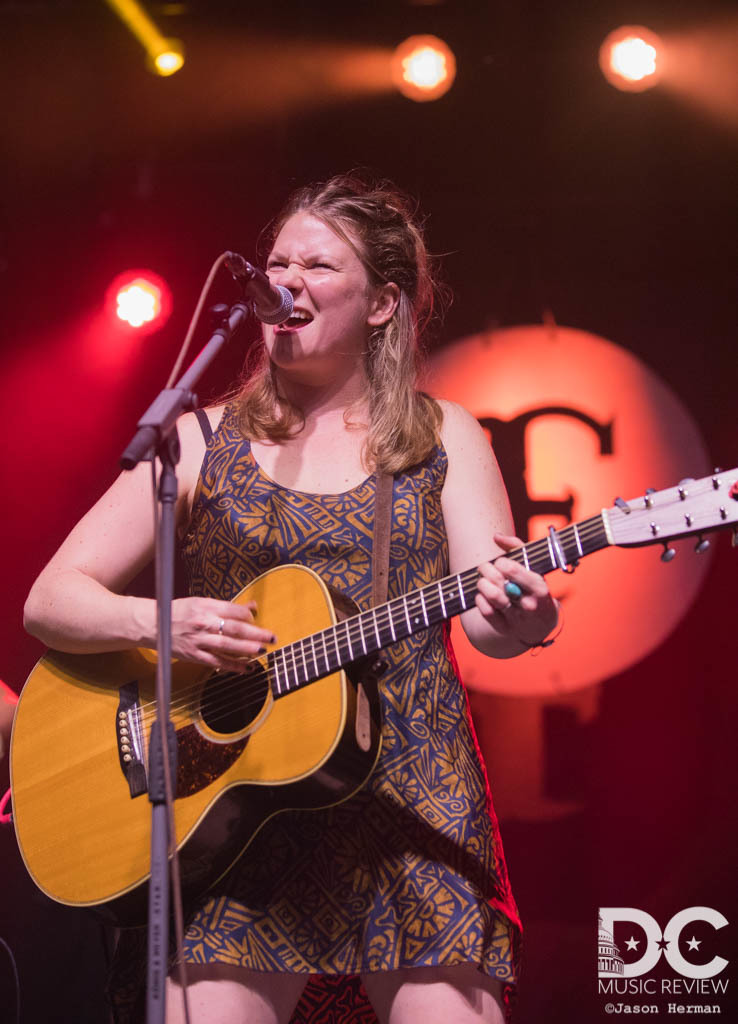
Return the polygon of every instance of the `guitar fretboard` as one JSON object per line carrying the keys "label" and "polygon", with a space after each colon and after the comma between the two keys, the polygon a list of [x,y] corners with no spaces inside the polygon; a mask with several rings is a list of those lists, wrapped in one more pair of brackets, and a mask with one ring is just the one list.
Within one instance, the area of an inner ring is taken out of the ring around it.
{"label": "guitar fretboard", "polygon": [[[270,683],[275,699],[347,666],[409,636],[462,613],[473,606],[479,574],[475,568],[455,575],[451,575],[272,652],[268,656]],[[544,575],[564,565],[574,564],[581,558],[609,545],[603,514],[598,514],[537,541],[530,542],[506,555],[534,572]]]}

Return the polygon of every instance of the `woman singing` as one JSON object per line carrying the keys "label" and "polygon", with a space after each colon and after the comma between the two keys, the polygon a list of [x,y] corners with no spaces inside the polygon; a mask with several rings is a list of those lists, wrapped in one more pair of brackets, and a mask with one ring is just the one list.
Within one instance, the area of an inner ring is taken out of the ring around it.
{"label": "woman singing", "polygon": [[[469,641],[492,658],[512,658],[542,643],[557,624],[557,607],[543,579],[503,554],[517,546],[505,490],[488,439],[469,412],[417,391],[418,334],[431,309],[433,289],[425,243],[412,206],[393,186],[341,176],[295,192],[272,227],[267,265],[270,280],[293,293],[294,315],[279,326],[264,326],[258,365],[236,397],[219,406],[181,417],[178,519],[191,596],[173,602],[174,657],[233,672],[279,639],[278,624],[262,620],[259,608],[230,601],[251,580],[281,563],[303,563],[364,610],[371,606],[374,509],[378,472],[393,477],[388,595],[392,599],[449,574],[480,567],[475,603],[460,616]],[[193,1022],[287,1024],[310,974],[360,975],[381,1024],[503,1022],[505,991],[517,981],[520,929],[491,800],[445,624],[422,630],[383,651],[388,666],[379,683],[383,719],[381,754],[366,784],[345,802],[323,810],[285,811],[268,820],[226,877],[191,910],[184,945]],[[122,475],[74,529],[37,580],[26,603],[26,628],[53,649],[84,653],[157,645],[154,601],[122,594],[128,582],[153,556],[150,472],[146,466]],[[184,1020],[175,975],[169,981],[168,1022]]]}

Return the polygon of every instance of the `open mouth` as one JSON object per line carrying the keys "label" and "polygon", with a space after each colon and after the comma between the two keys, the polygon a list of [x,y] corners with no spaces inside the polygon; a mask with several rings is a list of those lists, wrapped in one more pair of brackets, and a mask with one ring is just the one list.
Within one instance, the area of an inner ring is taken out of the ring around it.
{"label": "open mouth", "polygon": [[313,319],[312,315],[304,311],[297,310],[285,321],[279,325],[278,329],[285,330],[297,330],[309,324]]}

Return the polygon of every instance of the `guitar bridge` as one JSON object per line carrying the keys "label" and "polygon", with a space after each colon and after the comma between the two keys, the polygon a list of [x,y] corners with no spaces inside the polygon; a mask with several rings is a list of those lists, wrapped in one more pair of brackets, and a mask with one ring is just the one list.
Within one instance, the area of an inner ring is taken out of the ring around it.
{"label": "guitar bridge", "polygon": [[120,766],[129,787],[131,799],[147,792],[147,778],[144,760],[144,745],[140,714],[138,682],[134,681],[119,688],[120,699],[116,714],[116,736]]}

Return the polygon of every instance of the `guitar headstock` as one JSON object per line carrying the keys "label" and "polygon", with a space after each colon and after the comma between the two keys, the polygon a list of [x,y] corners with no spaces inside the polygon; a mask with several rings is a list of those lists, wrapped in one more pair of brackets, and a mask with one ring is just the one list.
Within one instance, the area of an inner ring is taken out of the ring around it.
{"label": "guitar headstock", "polygon": [[717,472],[712,475],[698,480],[686,479],[673,487],[658,491],[648,491],[640,497],[627,502],[617,499],[615,505],[606,511],[605,516],[611,543],[620,546],[639,546],[663,542],[687,536],[704,534],[738,524],[738,468]]}

